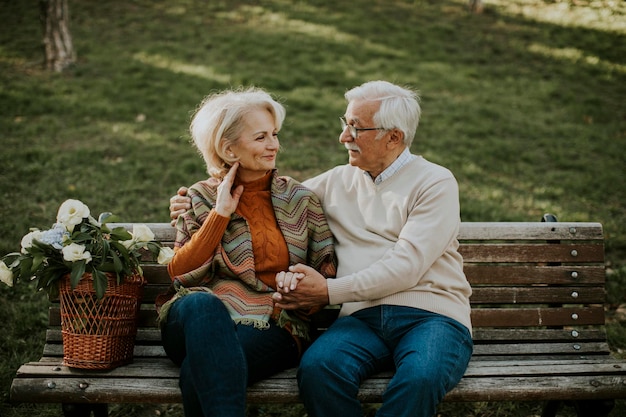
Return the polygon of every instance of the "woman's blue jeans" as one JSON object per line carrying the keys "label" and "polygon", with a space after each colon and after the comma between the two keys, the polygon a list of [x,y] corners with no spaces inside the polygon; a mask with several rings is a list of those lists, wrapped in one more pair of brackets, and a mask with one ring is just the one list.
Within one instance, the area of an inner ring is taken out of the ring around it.
{"label": "woman's blue jeans", "polygon": [[357,398],[360,383],[369,376],[383,370],[395,369],[395,373],[383,395],[383,403],[376,415],[380,417],[432,417],[444,395],[457,384],[464,374],[473,350],[473,343],[469,330],[458,322],[442,315],[410,307],[383,305],[362,310],[336,320],[312,345],[303,355],[298,372],[298,381],[302,400],[310,417],[361,417],[363,413],[361,405]]}
{"label": "woman's blue jeans", "polygon": [[295,341],[289,332],[271,323],[270,329],[258,329],[251,326],[237,324],[233,322],[221,300],[214,295],[202,292],[196,292],[185,296],[174,302],[169,311],[167,322],[162,328],[162,337],[164,349],[172,361],[180,367],[180,385],[186,417],[214,416],[225,417],[245,417],[247,386],[280,371],[297,365],[299,353]]}

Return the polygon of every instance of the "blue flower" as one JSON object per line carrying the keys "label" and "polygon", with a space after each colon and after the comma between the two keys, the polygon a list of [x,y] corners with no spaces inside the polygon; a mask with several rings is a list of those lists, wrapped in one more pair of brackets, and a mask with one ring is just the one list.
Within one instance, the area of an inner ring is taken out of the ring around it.
{"label": "blue flower", "polygon": [[38,239],[42,243],[47,244],[55,248],[55,249],[60,250],[63,248],[63,241],[70,236],[65,226],[61,224],[57,223],[52,228],[46,231],[42,232]]}

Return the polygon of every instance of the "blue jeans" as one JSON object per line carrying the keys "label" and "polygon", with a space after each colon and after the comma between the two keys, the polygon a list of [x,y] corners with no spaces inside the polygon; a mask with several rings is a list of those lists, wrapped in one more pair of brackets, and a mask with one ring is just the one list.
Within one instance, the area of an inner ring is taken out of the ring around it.
{"label": "blue jeans", "polygon": [[251,326],[237,324],[233,322],[221,300],[209,293],[197,292],[185,296],[174,302],[169,311],[167,322],[162,328],[162,337],[164,349],[172,361],[180,367],[180,385],[186,417],[198,416],[245,417],[247,386],[282,370],[297,366],[299,354],[297,344],[289,332],[272,323],[269,329],[258,329]]}
{"label": "blue jeans", "polygon": [[432,417],[444,395],[457,384],[465,372],[473,350],[473,343],[469,330],[458,322],[445,316],[410,307],[383,305],[362,310],[336,320],[312,345],[303,355],[298,372],[298,381],[302,400],[310,417],[361,417],[363,413],[361,405],[357,398],[360,383],[369,376],[383,370],[395,369],[395,373],[383,395],[383,403],[376,415],[380,417]]}

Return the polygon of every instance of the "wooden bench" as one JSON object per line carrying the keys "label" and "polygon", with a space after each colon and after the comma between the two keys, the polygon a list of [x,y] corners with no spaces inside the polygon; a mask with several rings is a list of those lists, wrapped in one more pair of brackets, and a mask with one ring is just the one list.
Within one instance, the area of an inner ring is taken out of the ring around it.
{"label": "wooden bench", "polygon": [[[579,415],[607,416],[615,400],[626,398],[626,361],[611,358],[604,325],[605,276],[603,230],[599,223],[465,223],[461,227],[459,239],[465,262],[465,272],[473,288],[472,307],[475,346],[472,360],[462,381],[446,397],[444,401],[547,401],[543,416],[554,415],[561,401],[577,400]],[[178,368],[168,360],[160,344],[160,332],[155,325],[154,297],[165,290],[170,281],[164,266],[146,263],[144,270],[148,282],[143,301],[133,363],[110,371],[81,371],[62,366],[62,347],[58,305],[51,305],[45,346],[42,359],[21,365],[12,384],[10,395],[13,402],[62,403],[67,415],[87,415],[92,407],[96,416],[106,416],[108,403],[181,403],[181,396],[178,385]],[[294,368],[256,384],[248,389],[248,403],[298,403],[299,399],[295,373]],[[362,383],[359,398],[364,403],[379,403],[392,373],[382,373]],[[176,233],[168,223],[148,224],[161,242],[171,245]],[[337,310],[327,309],[324,313],[331,314]]]}

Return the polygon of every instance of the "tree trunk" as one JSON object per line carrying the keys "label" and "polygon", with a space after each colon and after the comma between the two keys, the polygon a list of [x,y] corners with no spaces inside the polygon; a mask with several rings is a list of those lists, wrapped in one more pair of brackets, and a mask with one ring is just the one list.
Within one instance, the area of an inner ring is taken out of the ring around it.
{"label": "tree trunk", "polygon": [[44,32],[43,42],[45,51],[45,69],[61,72],[76,62],[76,57],[69,28],[69,9],[67,0],[40,0],[41,18],[43,26]]}
{"label": "tree trunk", "polygon": [[469,7],[471,12],[479,14],[483,12],[483,4],[482,0],[470,0],[469,3]]}

